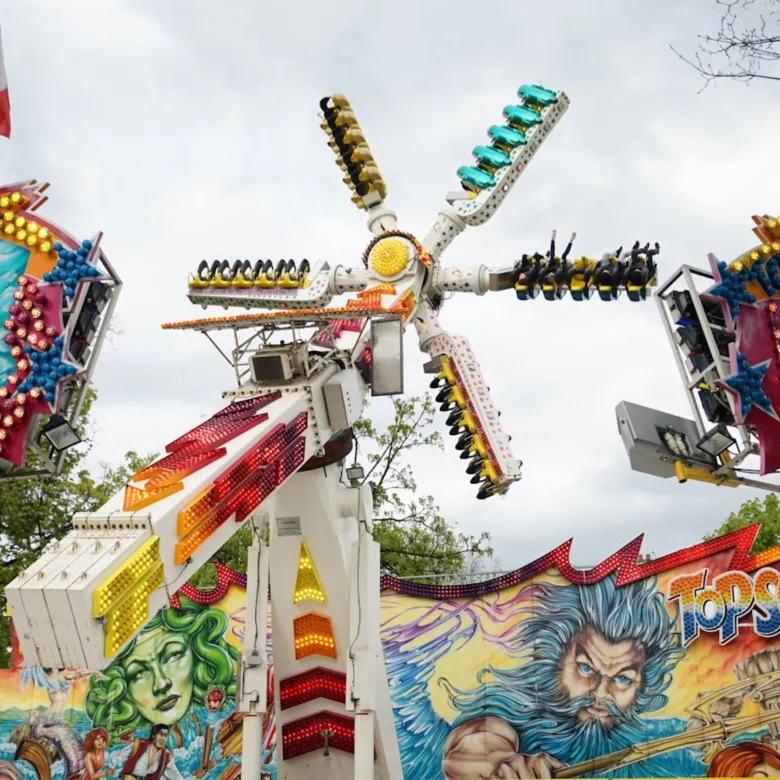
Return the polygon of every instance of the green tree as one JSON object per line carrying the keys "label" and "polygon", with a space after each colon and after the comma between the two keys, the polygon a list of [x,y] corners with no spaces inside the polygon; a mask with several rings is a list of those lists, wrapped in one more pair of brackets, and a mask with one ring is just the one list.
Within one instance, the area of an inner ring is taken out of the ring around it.
{"label": "green tree", "polygon": [[245,573],[247,568],[248,549],[252,542],[252,528],[251,523],[247,523],[224,544],[212,557],[208,563],[203,566],[187,581],[198,588],[207,589],[216,586],[217,581],[216,562],[220,563],[236,572]]}
{"label": "green tree", "polygon": [[724,523],[712,533],[705,536],[705,541],[757,523],[761,523],[761,527],[752,548],[752,553],[754,554],[780,544],[780,499],[776,493],[768,493],[763,499],[755,498],[742,504],[736,513],[732,513]]}
{"label": "green tree", "polygon": [[467,563],[473,567],[475,561],[487,561],[493,553],[488,532],[475,537],[460,533],[443,517],[432,495],[418,494],[417,482],[406,457],[410,452],[426,448],[444,449],[441,436],[433,427],[436,410],[432,396],[393,399],[394,418],[386,428],[378,429],[369,416],[364,415],[354,426],[356,450],[351,457],[357,462],[366,461],[365,479],[374,486],[374,538],[381,544],[381,565],[384,572],[397,576],[412,577],[425,574],[458,575],[463,573]]}
{"label": "green tree", "polygon": [[[83,463],[96,444],[89,430],[89,415],[97,396],[91,390],[82,409],[76,428],[83,440],[82,444],[67,451],[60,476],[43,479],[38,478],[4,481],[0,483],[0,587],[4,588],[19,573],[34,562],[48,544],[63,537],[70,529],[74,513],[95,511],[128,482],[133,474],[151,462],[155,456],[141,456],[134,452],[128,452],[123,463],[112,467],[103,464],[98,474],[91,473]],[[10,625],[4,609],[0,615],[0,667],[9,667]],[[38,467],[35,456],[30,456],[27,461],[32,468]]]}

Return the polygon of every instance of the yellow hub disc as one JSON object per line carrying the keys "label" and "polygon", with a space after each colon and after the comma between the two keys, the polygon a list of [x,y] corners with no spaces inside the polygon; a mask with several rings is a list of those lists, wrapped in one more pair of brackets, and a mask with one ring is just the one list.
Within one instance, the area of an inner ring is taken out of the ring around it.
{"label": "yellow hub disc", "polygon": [[383,277],[392,277],[400,273],[406,266],[409,261],[409,247],[401,238],[390,237],[380,241],[372,248],[369,258],[369,264],[375,273]]}

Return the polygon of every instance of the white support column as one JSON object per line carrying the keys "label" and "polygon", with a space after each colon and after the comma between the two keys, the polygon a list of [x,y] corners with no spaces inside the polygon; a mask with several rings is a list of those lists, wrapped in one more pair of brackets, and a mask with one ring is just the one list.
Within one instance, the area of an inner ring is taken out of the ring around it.
{"label": "white support column", "polygon": [[[377,739],[381,739],[384,756],[390,778],[402,776],[385,672],[380,634],[380,545],[373,540],[372,531],[373,502],[370,487],[349,488],[354,497],[355,521],[358,527],[358,540],[351,543],[350,558],[350,649],[347,670],[347,709],[355,712],[355,755],[354,780],[374,780],[374,757]],[[382,719],[380,735],[377,731],[377,709],[391,716]]]}
{"label": "white support column", "polygon": [[[277,764],[279,780],[353,780],[399,780],[403,778],[379,636],[379,551],[369,532],[372,502],[370,488],[349,488],[340,483],[340,468],[335,465],[298,474],[280,491],[271,528],[271,564],[274,654],[276,689]],[[284,758],[284,733],[303,719],[314,717],[325,712],[354,723],[354,753],[338,746],[318,747]],[[346,699],[339,702],[321,695],[282,707],[280,687],[301,674],[321,668],[346,676]],[[326,617],[335,645],[335,653],[295,656],[295,620],[310,616]],[[294,600],[301,545],[305,542],[325,600]],[[361,587],[354,582],[359,562]],[[357,632],[358,616],[362,625]],[[360,610],[356,602],[360,592]]]}
{"label": "white support column", "polygon": [[246,780],[260,780],[262,767],[262,737],[267,701],[267,675],[268,669],[266,649],[270,551],[262,542],[263,524],[252,518],[254,540],[248,551],[247,580],[246,630],[243,650],[239,667],[239,682],[236,709],[245,714],[243,721],[242,754],[242,777]]}

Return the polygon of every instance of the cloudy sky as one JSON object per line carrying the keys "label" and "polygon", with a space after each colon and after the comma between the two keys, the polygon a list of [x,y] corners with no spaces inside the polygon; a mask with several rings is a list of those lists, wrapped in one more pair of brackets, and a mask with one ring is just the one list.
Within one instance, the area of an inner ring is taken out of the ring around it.
{"label": "cloudy sky", "polygon": [[[126,450],[155,451],[199,420],[231,385],[231,371],[201,335],[160,331],[160,322],[199,316],[185,297],[187,276],[203,257],[306,257],[353,264],[369,239],[362,214],[352,206],[316,118],[321,96],[341,91],[350,98],[389,186],[389,200],[403,228],[423,237],[457,180],[455,173],[525,82],[567,91],[572,106],[493,221],[460,237],[445,255],[445,264],[507,266],[522,253],[546,248],[551,229],[579,233],[574,253],[595,256],[638,239],[660,241],[663,279],[682,263],[703,265],[710,250],[727,260],[752,245],[751,215],[780,209],[771,177],[780,155],[778,86],[723,83],[699,93],[702,82],[668,47],[694,51],[697,34],[715,29],[718,17],[712,0],[602,0],[537,3],[485,0],[478,5],[448,0],[322,3],[208,2],[204,0],[5,0],[0,17],[12,106],[13,138],[0,144],[4,181],[36,178],[52,182],[46,214],[82,238],[104,230],[104,247],[125,282],[119,305],[120,336],[105,350],[96,373],[98,439],[92,463],[118,461]],[[624,399],[687,416],[684,393],[654,304],[520,301],[510,291],[481,298],[463,296],[448,302],[441,315],[445,327],[470,337],[525,473],[506,498],[478,502],[451,444],[413,459],[420,485],[466,533],[490,529],[504,567],[519,566],[573,536],[575,562],[592,565],[643,531],[646,550],[660,555],[696,542],[755,492],[665,481],[631,472],[617,429],[613,407]],[[408,334],[405,375],[409,393],[424,389],[423,357]],[[387,417],[387,403],[374,406],[378,419]]]}

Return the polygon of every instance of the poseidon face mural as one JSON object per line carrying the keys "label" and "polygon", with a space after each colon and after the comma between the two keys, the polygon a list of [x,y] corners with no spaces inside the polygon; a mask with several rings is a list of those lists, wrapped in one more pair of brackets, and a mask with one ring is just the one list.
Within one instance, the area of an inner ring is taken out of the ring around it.
{"label": "poseidon face mural", "polygon": [[[478,686],[468,691],[450,687],[452,707],[458,712],[443,755],[444,767],[455,777],[478,753],[494,771],[523,764],[522,755],[543,755],[536,764],[547,764],[550,769],[586,761],[594,756],[629,747],[647,739],[650,725],[659,736],[664,733],[664,723],[644,720],[644,716],[662,709],[668,701],[665,691],[671,686],[673,670],[683,655],[675,627],[653,578],[617,589],[613,575],[591,586],[543,583],[519,591],[529,615],[503,643],[505,651],[517,661],[511,668],[488,667],[477,675]],[[506,762],[504,745],[497,741],[494,756],[486,755],[481,742],[488,731],[503,734],[519,756]]]}
{"label": "poseidon face mural", "polygon": [[[780,555],[751,558],[748,551],[757,529],[747,529],[659,560],[637,564],[638,544],[630,545],[593,570],[584,573],[568,566],[565,548],[495,582],[456,588],[432,588],[383,579],[381,628],[405,780],[483,780],[487,778],[594,777],[780,777]],[[105,671],[18,669],[0,672],[0,778],[58,780],[119,769],[130,744],[156,723],[169,727],[168,745],[183,776],[230,780],[240,772],[241,716],[233,711],[236,660],[244,638],[244,577],[223,570],[219,589],[201,593],[188,587],[175,606],[154,615],[143,631]],[[268,709],[263,740],[264,772],[275,778],[274,751],[276,732],[272,707]],[[342,663],[339,659],[316,658],[320,667]]]}

